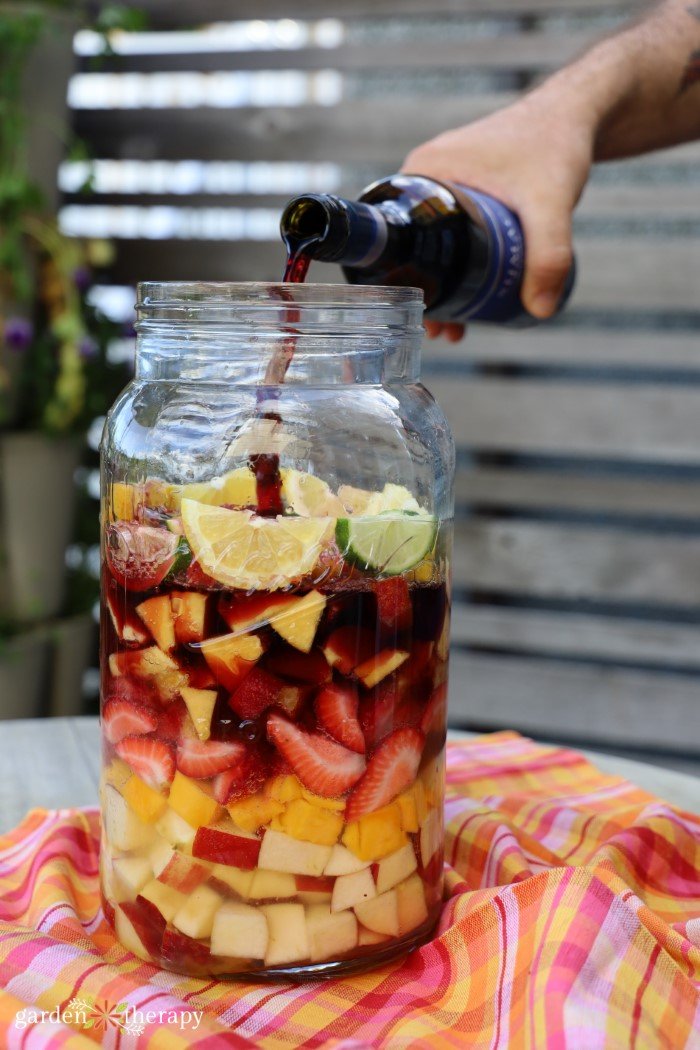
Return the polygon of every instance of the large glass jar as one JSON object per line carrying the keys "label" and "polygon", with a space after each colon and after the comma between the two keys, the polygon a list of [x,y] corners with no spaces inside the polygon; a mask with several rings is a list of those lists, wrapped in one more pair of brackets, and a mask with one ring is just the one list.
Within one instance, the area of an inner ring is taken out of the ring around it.
{"label": "large glass jar", "polygon": [[419,380],[422,299],[415,289],[259,284],[143,284],[139,288],[136,375],[108,416],[102,446],[102,889],[105,912],[122,944],[144,959],[192,975],[315,976],[349,971],[384,962],[425,941],[438,917],[442,892],[444,761],[448,645],[453,443],[443,414]]}

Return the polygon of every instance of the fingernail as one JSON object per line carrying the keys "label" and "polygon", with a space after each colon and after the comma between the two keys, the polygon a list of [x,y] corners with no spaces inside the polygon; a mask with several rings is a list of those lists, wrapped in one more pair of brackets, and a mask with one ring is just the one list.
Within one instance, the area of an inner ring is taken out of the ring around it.
{"label": "fingernail", "polygon": [[555,311],[559,301],[559,295],[551,292],[540,292],[532,300],[529,306],[529,311],[533,316],[541,318],[549,318]]}

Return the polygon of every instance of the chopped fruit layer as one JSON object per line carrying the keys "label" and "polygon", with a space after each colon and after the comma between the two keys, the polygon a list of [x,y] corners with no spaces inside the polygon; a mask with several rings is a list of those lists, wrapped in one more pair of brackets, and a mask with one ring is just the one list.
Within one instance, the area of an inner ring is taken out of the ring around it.
{"label": "chopped fruit layer", "polygon": [[268,719],[267,728],[268,736],[305,786],[318,795],[336,797],[343,794],[361,778],[365,770],[364,758],[322,735],[308,732],[299,728],[282,716],[272,712]]}
{"label": "chopped fruit layer", "polygon": [[[425,515],[407,490],[389,483],[380,494],[342,487],[337,497],[322,479],[283,467],[283,517],[255,515],[255,475],[246,467],[200,485],[174,486],[152,479],[139,487],[113,486],[103,577],[103,839],[101,875],[105,914],[125,946],[144,960],[201,977],[373,958],[371,953],[410,943],[436,920],[442,895],[444,758],[449,622],[445,559],[439,542],[416,563]],[[355,553],[334,542],[335,519],[360,516],[360,528],[346,527]],[[414,550],[401,573],[392,544],[403,537]],[[392,563],[368,568],[380,546]]]}

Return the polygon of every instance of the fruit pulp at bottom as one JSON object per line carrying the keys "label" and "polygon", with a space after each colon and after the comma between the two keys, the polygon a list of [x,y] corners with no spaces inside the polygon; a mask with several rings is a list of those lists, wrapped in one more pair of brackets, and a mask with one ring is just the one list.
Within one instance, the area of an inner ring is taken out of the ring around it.
{"label": "fruit pulp at bottom", "polygon": [[162,584],[147,592],[129,592],[106,574],[104,581],[102,725],[103,743],[101,882],[105,912],[120,941],[138,956],[165,968],[196,975],[308,975],[363,968],[399,955],[427,936],[438,915],[441,902],[448,603],[444,581],[421,584],[403,578],[354,580],[351,586],[297,588],[292,594],[258,592],[254,595]]}

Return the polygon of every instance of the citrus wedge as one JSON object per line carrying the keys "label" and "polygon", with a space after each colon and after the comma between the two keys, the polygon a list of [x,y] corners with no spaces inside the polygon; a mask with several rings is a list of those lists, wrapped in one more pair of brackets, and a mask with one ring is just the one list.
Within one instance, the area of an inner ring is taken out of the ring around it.
{"label": "citrus wedge", "polygon": [[312,570],[322,549],[333,537],[335,519],[331,517],[306,518],[302,517],[262,518],[247,510],[231,510],[183,498],[181,508],[184,531],[195,557],[205,571],[220,583],[235,589],[254,590],[273,590],[281,588]]}
{"label": "citrus wedge", "polygon": [[437,523],[434,517],[410,512],[388,511],[378,516],[362,516],[338,519],[335,532],[337,544],[346,560],[362,569],[389,575],[398,575],[418,565],[434,547],[437,531]]}
{"label": "citrus wedge", "polygon": [[251,506],[256,504],[256,484],[253,472],[247,467],[240,467],[207,482],[186,484],[182,488],[181,495],[183,500],[188,499],[207,504],[219,506],[227,504],[237,507]]}
{"label": "citrus wedge", "polygon": [[280,472],[282,479],[282,492],[285,503],[295,514],[307,517],[335,516],[345,513],[344,504],[332,491],[327,483],[319,477],[306,472],[284,467]]}

